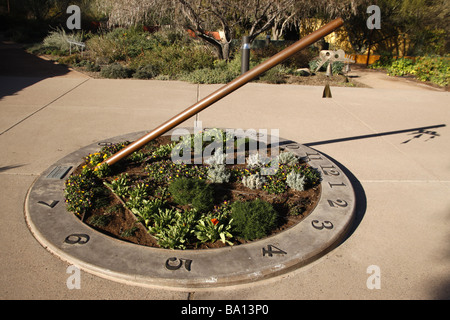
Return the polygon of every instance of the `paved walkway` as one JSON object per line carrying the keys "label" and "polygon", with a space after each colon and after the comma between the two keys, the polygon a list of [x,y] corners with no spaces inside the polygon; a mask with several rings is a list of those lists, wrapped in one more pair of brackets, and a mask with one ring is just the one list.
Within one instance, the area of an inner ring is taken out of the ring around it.
{"label": "paved walkway", "polygon": [[[14,73],[15,68],[4,69],[0,66],[0,196],[0,244],[0,299],[316,299],[450,299],[450,197],[450,125],[449,93],[432,90],[411,83],[393,88],[383,82],[370,88],[332,88],[333,99],[321,99],[323,88],[289,85],[271,85],[251,83],[201,113],[200,117],[205,127],[259,128],[280,129],[280,135],[305,144],[320,151],[343,165],[353,179],[358,199],[358,217],[354,232],[337,248],[313,264],[277,278],[238,287],[208,290],[174,290],[128,286],[81,272],[81,290],[69,290],[66,286],[68,265],[39,245],[28,229],[24,219],[24,200],[33,181],[46,169],[62,157],[96,141],[123,134],[151,129],[196,101],[198,92],[201,98],[221,86],[215,85],[198,86],[181,82],[93,79],[58,66],[56,75],[32,64],[20,72]],[[369,278],[368,268],[374,265],[379,267],[381,289],[370,289],[366,286]],[[24,65],[31,60],[43,63],[24,53],[17,62]],[[0,46],[0,61],[4,61],[5,50],[13,49]],[[191,120],[184,126],[193,126]]]}

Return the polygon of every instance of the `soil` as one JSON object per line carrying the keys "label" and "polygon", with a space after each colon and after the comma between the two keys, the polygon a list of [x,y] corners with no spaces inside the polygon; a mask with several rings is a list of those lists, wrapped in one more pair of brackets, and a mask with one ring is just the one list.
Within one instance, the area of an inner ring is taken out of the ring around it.
{"label": "soil", "polygon": [[361,83],[356,81],[351,77],[339,74],[331,77],[327,77],[325,72],[317,72],[312,75],[306,76],[291,76],[287,77],[286,82],[288,84],[292,84],[314,86],[325,86],[328,81],[329,86],[336,87],[368,87]]}
{"label": "soil", "polygon": [[[278,227],[271,232],[268,236],[274,235],[294,226],[300,222],[312,212],[316,206],[320,198],[320,184],[302,192],[289,189],[289,191],[278,195],[268,193],[262,190],[254,190],[247,188],[240,183],[214,184],[217,203],[221,203],[225,200],[232,202],[238,200],[242,201],[253,200],[258,198],[271,203],[279,214],[280,218]],[[101,205],[87,213],[83,217],[79,217],[83,222],[100,232],[112,237],[139,245],[153,247],[159,247],[157,241],[137,219],[133,213],[128,209],[123,201],[106,187],[105,195],[101,200]],[[148,175],[143,171],[147,164],[142,162],[126,162],[118,168],[115,168],[113,175],[127,172],[130,177],[138,177],[143,178]],[[220,241],[212,243],[206,243],[188,247],[188,249],[202,249],[215,248],[227,246]],[[171,138],[167,135],[156,139],[154,142],[156,146],[169,143]],[[298,215],[289,215],[288,208],[294,206],[299,206],[303,211]],[[238,239],[234,241],[234,245],[244,244],[250,242],[242,239]],[[79,174],[84,163],[75,170],[73,174]],[[94,222],[106,217],[103,223],[97,224]],[[243,164],[229,165],[232,166],[246,166]]]}

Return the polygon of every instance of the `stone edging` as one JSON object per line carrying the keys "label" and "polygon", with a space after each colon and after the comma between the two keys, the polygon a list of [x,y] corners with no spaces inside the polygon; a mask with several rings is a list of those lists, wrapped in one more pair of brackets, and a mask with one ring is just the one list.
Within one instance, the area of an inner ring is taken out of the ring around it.
{"label": "stone edging", "polygon": [[101,145],[107,142],[115,143],[127,140],[133,141],[145,134],[141,132],[120,136],[87,146],[61,159],[45,171],[31,186],[26,199],[25,214],[27,223],[31,231],[42,246],[63,260],[75,265],[87,272],[112,280],[133,285],[146,286],[189,288],[207,288],[243,284],[276,276],[308,264],[324,255],[340,243],[349,232],[355,215],[356,200],[351,182],[339,167],[323,155],[315,150],[289,140],[280,139],[280,148],[288,150],[306,159],[311,166],[319,170],[322,175],[322,192],[320,200],[313,212],[299,224],[276,235],[243,245],[207,250],[170,250],[140,246],[109,237],[90,228],[66,210],[63,193],[64,183],[71,171],[81,163],[81,159],[90,153],[97,152]]}

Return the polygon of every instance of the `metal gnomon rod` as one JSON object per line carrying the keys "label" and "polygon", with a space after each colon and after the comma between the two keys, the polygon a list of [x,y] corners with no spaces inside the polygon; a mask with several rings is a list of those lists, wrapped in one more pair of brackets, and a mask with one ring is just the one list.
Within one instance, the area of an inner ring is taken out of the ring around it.
{"label": "metal gnomon rod", "polygon": [[198,113],[259,76],[265,72],[289,58],[295,54],[341,27],[345,23],[342,19],[338,18],[329,23],[293,44],[252,69],[246,72],[229,83],[191,106],[185,110],[159,126],[144,136],[105,160],[101,165],[105,164],[112,165],[129,155],[143,147],[151,141],[157,138]]}

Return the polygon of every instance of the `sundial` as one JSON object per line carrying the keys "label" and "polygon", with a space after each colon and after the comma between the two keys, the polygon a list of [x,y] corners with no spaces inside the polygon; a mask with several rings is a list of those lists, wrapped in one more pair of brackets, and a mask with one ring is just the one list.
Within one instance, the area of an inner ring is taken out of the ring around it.
{"label": "sundial", "polygon": [[[277,234],[244,244],[204,250],[174,250],[141,246],[111,237],[93,229],[69,212],[66,207],[63,191],[65,182],[86,155],[97,152],[100,147],[128,140],[135,142],[105,161],[108,165],[113,165],[155,136],[170,135],[178,123],[218,100],[216,94],[212,94],[178,116],[173,118],[153,131],[132,133],[115,137],[86,146],[67,156],[52,165],[34,182],[28,193],[26,203],[26,219],[29,227],[36,238],[45,248],[63,260],[98,276],[124,283],[142,286],[161,286],[187,288],[216,287],[243,284],[276,276],[303,266],[321,257],[337,246],[348,234],[355,216],[356,199],[352,184],[341,168],[320,152],[291,140],[277,137],[271,148],[292,152],[321,174],[320,190],[321,194],[314,210],[301,222]],[[279,56],[272,62],[262,67],[253,69],[225,87],[218,90],[218,94],[228,94],[243,85],[240,81],[247,81],[258,73],[252,70],[257,69],[263,72],[287,56]],[[343,20],[338,19],[317,32],[296,48],[297,51],[324,36],[341,25]],[[273,140],[269,133],[260,133],[251,138],[263,143]]]}

